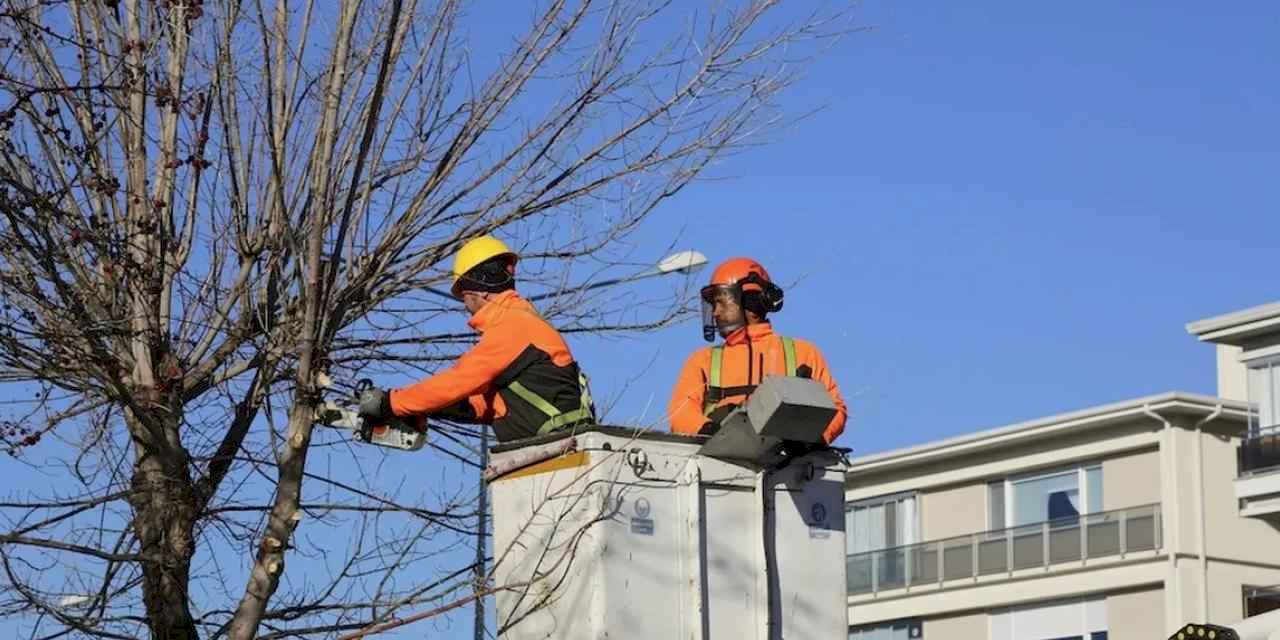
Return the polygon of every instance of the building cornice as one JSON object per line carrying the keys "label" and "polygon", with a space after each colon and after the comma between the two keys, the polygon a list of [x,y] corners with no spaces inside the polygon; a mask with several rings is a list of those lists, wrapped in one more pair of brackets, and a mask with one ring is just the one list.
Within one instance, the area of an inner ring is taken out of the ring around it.
{"label": "building cornice", "polygon": [[848,476],[852,477],[879,472],[890,467],[899,471],[905,466],[922,465],[1007,448],[1023,446],[1029,443],[1139,419],[1151,420],[1146,410],[1155,412],[1168,419],[1208,417],[1221,406],[1220,420],[1238,422],[1243,430],[1248,424],[1249,405],[1244,402],[1185,392],[1173,391],[1070,412],[932,442],[851,459]]}
{"label": "building cornice", "polygon": [[1280,302],[1274,302],[1230,313],[1195,321],[1186,325],[1186,330],[1201,341],[1239,346],[1243,342],[1253,337],[1267,333],[1280,332]]}

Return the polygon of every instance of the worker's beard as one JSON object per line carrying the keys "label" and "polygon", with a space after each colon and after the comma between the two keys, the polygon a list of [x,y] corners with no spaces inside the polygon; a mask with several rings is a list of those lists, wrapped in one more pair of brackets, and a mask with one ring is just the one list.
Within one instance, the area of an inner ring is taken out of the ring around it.
{"label": "worker's beard", "polygon": [[717,330],[722,338],[726,338],[730,335],[741,329],[745,326],[745,320],[741,320],[733,323],[723,323],[717,322]]}

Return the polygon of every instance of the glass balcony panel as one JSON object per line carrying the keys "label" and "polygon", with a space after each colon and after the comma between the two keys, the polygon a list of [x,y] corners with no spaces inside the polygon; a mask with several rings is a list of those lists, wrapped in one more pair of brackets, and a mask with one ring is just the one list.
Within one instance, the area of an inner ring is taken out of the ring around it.
{"label": "glass balcony panel", "polygon": [[1082,544],[1086,560],[1160,548],[1162,522],[1159,504],[1060,519],[1039,523],[851,555],[847,559],[848,588],[851,595],[902,588],[911,585],[927,585],[991,575],[1048,565],[1081,561]]}
{"label": "glass balcony panel", "polygon": [[910,568],[909,577],[912,584],[938,582],[938,556],[941,543],[937,542],[928,542],[908,547],[908,563]]}
{"label": "glass balcony panel", "polygon": [[877,589],[882,590],[899,588],[906,585],[906,547],[895,547],[874,552],[877,571]]}
{"label": "glass balcony panel", "polygon": [[1050,523],[1049,532],[1049,563],[1057,563],[1074,561],[1078,562],[1081,558],[1081,530],[1079,517],[1054,521]]}
{"label": "glass balcony panel", "polygon": [[1044,550],[1043,529],[1042,525],[1029,525],[1012,529],[1013,553],[1013,565],[1015,569],[1020,569],[1043,566],[1044,562]]}
{"label": "glass balcony panel", "polygon": [[847,557],[847,578],[849,593],[853,594],[868,593],[872,591],[872,553],[860,553]]}
{"label": "glass balcony panel", "polygon": [[944,561],[944,580],[950,580],[970,577],[974,576],[974,563],[972,538],[967,536],[962,538],[947,540],[942,542]]}
{"label": "glass balcony panel", "polygon": [[1006,538],[1001,535],[1001,537],[979,541],[978,550],[979,575],[986,575],[1008,571],[1008,556]]}
{"label": "glass balcony panel", "polygon": [[1129,552],[1155,549],[1160,523],[1154,509],[1129,510],[1125,524],[1125,550]]}
{"label": "glass balcony panel", "polygon": [[1092,514],[1086,518],[1088,539],[1087,550],[1089,557],[1099,557],[1120,554],[1120,523],[1118,514],[1112,513]]}

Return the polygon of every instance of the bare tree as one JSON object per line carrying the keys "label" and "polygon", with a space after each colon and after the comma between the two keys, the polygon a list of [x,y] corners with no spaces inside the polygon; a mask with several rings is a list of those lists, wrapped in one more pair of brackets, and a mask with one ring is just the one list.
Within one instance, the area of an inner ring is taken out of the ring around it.
{"label": "bare tree", "polygon": [[[449,304],[422,291],[444,279],[442,264],[465,240],[497,232],[521,247],[524,286],[565,292],[542,309],[548,319],[569,332],[644,331],[675,321],[685,309],[679,295],[608,308],[597,300],[619,292],[573,293],[583,281],[628,270],[654,254],[633,249],[627,239],[652,212],[721,158],[758,140],[780,118],[773,99],[795,79],[800,62],[843,29],[844,9],[783,22],[772,18],[777,1],[753,0],[696,8],[635,0],[517,3],[528,25],[501,40],[500,55],[473,42],[462,0],[313,2],[217,0],[0,0],[0,314],[0,382],[14,398],[2,429],[15,466],[41,453],[47,461],[25,468],[45,486],[2,503],[0,610],[32,617],[31,636],[155,637],[287,637],[355,630],[405,609],[474,590],[464,567],[441,568],[441,560],[471,532],[475,506],[453,472],[442,470],[432,492],[412,484],[388,485],[381,455],[313,436],[314,417],[329,379],[340,392],[363,371],[428,372],[468,345]],[[472,464],[476,429],[443,424],[434,445],[458,465]],[[285,572],[286,555],[311,558],[293,583]],[[423,586],[395,579],[408,571],[444,577]]]}

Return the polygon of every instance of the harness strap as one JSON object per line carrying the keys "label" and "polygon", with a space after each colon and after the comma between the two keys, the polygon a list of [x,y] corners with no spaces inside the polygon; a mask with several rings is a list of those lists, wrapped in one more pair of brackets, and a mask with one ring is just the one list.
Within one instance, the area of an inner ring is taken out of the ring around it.
{"label": "harness strap", "polygon": [[594,421],[595,417],[594,405],[589,388],[589,381],[584,373],[579,371],[580,407],[569,411],[562,411],[544,398],[531,390],[518,381],[512,381],[506,387],[519,397],[546,415],[547,419],[537,429],[537,434],[544,434],[554,430],[585,422]]}
{"label": "harness strap", "polygon": [[[730,387],[721,387],[724,347],[719,345],[711,348],[708,378],[704,395],[703,413],[708,416],[724,398],[739,395],[748,395],[756,389],[758,385],[752,384]],[[785,367],[785,375],[793,377],[797,375],[797,359],[795,343],[793,339],[788,337],[780,337],[783,348]]]}

